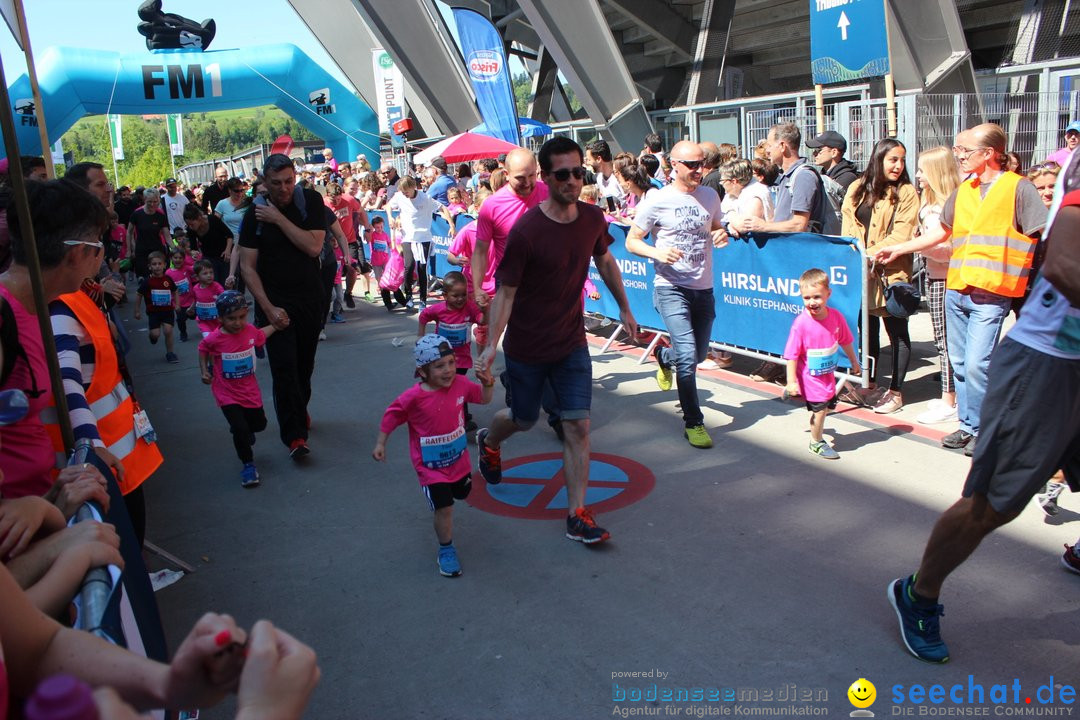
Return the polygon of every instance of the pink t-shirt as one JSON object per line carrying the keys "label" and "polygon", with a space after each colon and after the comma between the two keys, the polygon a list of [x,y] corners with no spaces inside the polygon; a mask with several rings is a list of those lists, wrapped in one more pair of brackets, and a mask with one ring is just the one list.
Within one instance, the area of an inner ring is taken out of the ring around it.
{"label": "pink t-shirt", "polygon": [[473,366],[469,336],[470,326],[482,321],[482,311],[472,299],[468,299],[464,307],[456,310],[451,308],[444,302],[433,304],[422,310],[419,315],[419,324],[424,325],[432,321],[436,323],[436,333],[446,339],[454,350],[457,368],[469,368]]}
{"label": "pink t-shirt", "polygon": [[[477,221],[474,220],[461,229],[455,237],[448,251],[466,260],[466,264],[459,268],[466,278],[469,296],[473,294],[473,287],[471,263],[471,258],[474,253],[476,238]],[[495,290],[494,273],[490,272],[485,278],[481,288],[488,294],[494,296]]]}
{"label": "pink t-shirt", "polygon": [[179,305],[183,308],[189,308],[195,300],[192,292],[192,283],[186,271],[182,268],[176,268],[170,267],[164,273],[174,281],[177,287]]}
{"label": "pink t-shirt", "polygon": [[476,239],[490,242],[488,253],[488,267],[483,283],[485,289],[490,281],[493,288],[495,272],[504,254],[508,236],[515,222],[528,210],[538,205],[548,197],[547,185],[538,181],[533,191],[527,198],[522,198],[512,191],[509,185],[505,186],[484,201],[477,219]]}
{"label": "pink t-shirt", "polygon": [[[18,331],[18,343],[25,352],[25,359],[19,354],[10,377],[0,390],[17,388],[26,391],[29,399],[29,411],[23,420],[12,425],[0,427],[0,469],[4,473],[0,491],[4,498],[11,499],[32,495],[41,496],[52,487],[52,472],[56,459],[51,441],[39,416],[42,410],[51,405],[52,399],[50,377],[38,320],[1,284],[0,293],[12,309]],[[37,398],[29,397],[35,386],[41,393]]]}
{"label": "pink t-shirt", "polygon": [[197,323],[204,335],[217,329],[220,325],[216,303],[216,299],[224,290],[218,282],[213,282],[205,288],[196,282],[192,287],[192,292]]}
{"label": "pink t-shirt", "polygon": [[835,369],[842,353],[841,346],[853,343],[853,336],[842,314],[830,307],[824,320],[815,320],[806,309],[797,316],[793,323],[783,357],[788,360],[797,359],[797,372],[803,396],[808,402],[821,402],[831,400],[835,394]]}
{"label": "pink t-shirt", "polygon": [[389,260],[390,240],[389,236],[385,232],[379,231],[373,231],[369,236],[370,247],[371,251],[371,265],[379,267],[384,267]]}
{"label": "pink t-shirt", "polygon": [[456,482],[470,473],[471,466],[464,426],[464,403],[482,403],[483,399],[481,386],[461,376],[455,376],[450,387],[430,391],[424,390],[419,383],[411,387],[390,404],[381,421],[380,430],[388,434],[402,424],[408,423],[410,455],[421,486],[437,483]]}
{"label": "pink t-shirt", "polygon": [[249,323],[239,332],[234,334],[226,333],[219,327],[199,342],[198,351],[211,357],[212,369],[211,390],[219,407],[234,404],[249,408],[263,407],[262,398],[255,374],[255,349],[265,345],[266,339],[264,332]]}
{"label": "pink t-shirt", "polygon": [[450,203],[447,208],[451,216],[455,216],[459,214],[467,212],[468,208],[464,204],[459,202],[460,203]]}

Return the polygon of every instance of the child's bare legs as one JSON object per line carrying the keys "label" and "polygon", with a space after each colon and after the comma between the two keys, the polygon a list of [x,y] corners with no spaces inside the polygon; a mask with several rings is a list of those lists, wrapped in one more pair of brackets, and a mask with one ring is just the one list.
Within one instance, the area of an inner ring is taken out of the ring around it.
{"label": "child's bare legs", "polygon": [[438,541],[442,545],[449,544],[452,540],[452,528],[453,524],[452,515],[452,511],[453,505],[435,510],[433,514],[433,522]]}
{"label": "child's bare legs", "polygon": [[174,352],[174,342],[173,325],[168,323],[162,323],[161,327],[164,333],[166,350],[169,354]]}
{"label": "child's bare legs", "polygon": [[823,430],[826,417],[828,413],[827,409],[811,412],[810,429],[812,442],[816,443],[823,441]]}

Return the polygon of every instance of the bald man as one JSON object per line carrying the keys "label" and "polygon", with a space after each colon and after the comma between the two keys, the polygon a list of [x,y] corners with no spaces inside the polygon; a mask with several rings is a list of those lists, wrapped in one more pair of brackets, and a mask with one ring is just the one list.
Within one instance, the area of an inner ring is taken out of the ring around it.
{"label": "bald man", "polygon": [[[684,435],[693,447],[712,448],[712,441],[705,427],[696,388],[696,368],[707,356],[715,312],[712,267],[713,248],[726,247],[729,237],[721,225],[721,199],[715,191],[701,185],[704,153],[700,146],[683,140],[671,148],[672,182],[661,190],[649,193],[638,205],[626,243],[627,251],[652,259],[655,267],[654,304],[663,318],[671,340],[671,348],[656,347],[655,356],[658,363],[657,382],[662,391],[671,390],[674,369],[684,421]],[[651,236],[653,245],[646,242],[646,236]]]}
{"label": "bald man", "polygon": [[506,159],[507,183],[484,202],[477,219],[475,248],[471,261],[471,277],[484,279],[474,283],[474,296],[478,305],[486,308],[491,298],[483,289],[484,285],[493,281],[496,271],[505,251],[507,237],[515,222],[528,210],[538,205],[548,197],[547,185],[537,182],[537,160],[531,150],[519,148],[508,153]]}

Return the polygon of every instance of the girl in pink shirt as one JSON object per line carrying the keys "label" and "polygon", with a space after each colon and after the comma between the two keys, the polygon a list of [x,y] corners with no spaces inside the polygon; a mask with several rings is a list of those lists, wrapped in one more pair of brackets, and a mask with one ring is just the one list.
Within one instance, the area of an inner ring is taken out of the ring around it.
{"label": "girl in pink shirt", "polygon": [[212,264],[207,260],[200,260],[195,263],[194,272],[197,282],[192,288],[194,305],[189,312],[189,317],[195,317],[204,338],[219,327],[219,314],[216,303],[217,297],[224,292],[224,288],[214,280],[214,273]]}
{"label": "girl in pink shirt", "polygon": [[463,202],[462,193],[459,188],[453,187],[448,189],[447,193],[448,203],[447,209],[452,217],[456,217],[458,214],[467,213],[468,209],[467,205]]}
{"label": "girl in pink shirt", "polygon": [[252,447],[255,441],[255,433],[266,429],[267,421],[263,408],[261,392],[255,376],[256,351],[264,346],[267,338],[276,330],[273,326],[257,328],[248,323],[248,304],[244,295],[234,289],[218,294],[215,304],[221,325],[207,334],[199,344],[199,360],[203,384],[210,384],[212,393],[229,424],[235,449],[243,466],[241,477],[242,486],[248,488],[258,486],[260,478],[254,464]]}
{"label": "girl in pink shirt", "polygon": [[483,384],[483,388],[457,374],[455,354],[449,342],[439,335],[429,334],[418,339],[413,353],[420,381],[391,403],[384,414],[372,456],[377,461],[385,461],[387,436],[401,424],[408,424],[410,455],[423,492],[433,513],[434,528],[439,542],[437,561],[440,573],[447,577],[460,576],[461,568],[452,540],[452,507],[455,499],[464,500],[471,490],[471,467],[464,424],[464,404],[468,402],[486,404],[492,399],[494,381],[489,371],[477,370],[477,378]]}
{"label": "girl in pink shirt", "polygon": [[178,301],[179,306],[176,312],[176,324],[179,331],[179,340],[185,343],[188,339],[187,330],[187,322],[188,314],[195,300],[192,290],[192,282],[184,266],[186,257],[182,249],[176,248],[171,252],[170,259],[171,263],[165,274],[173,280],[177,287]]}

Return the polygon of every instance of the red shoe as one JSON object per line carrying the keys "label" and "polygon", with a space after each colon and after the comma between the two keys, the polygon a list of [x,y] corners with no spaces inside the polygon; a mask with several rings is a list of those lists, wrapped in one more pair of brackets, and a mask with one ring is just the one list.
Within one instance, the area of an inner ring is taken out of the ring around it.
{"label": "red shoe", "polygon": [[307,444],[305,439],[296,439],[290,443],[290,456],[295,462],[305,457],[310,454],[310,449]]}
{"label": "red shoe", "polygon": [[610,539],[610,533],[596,524],[591,511],[583,507],[576,509],[573,515],[567,518],[567,525],[566,538],[586,544],[594,544]]}

